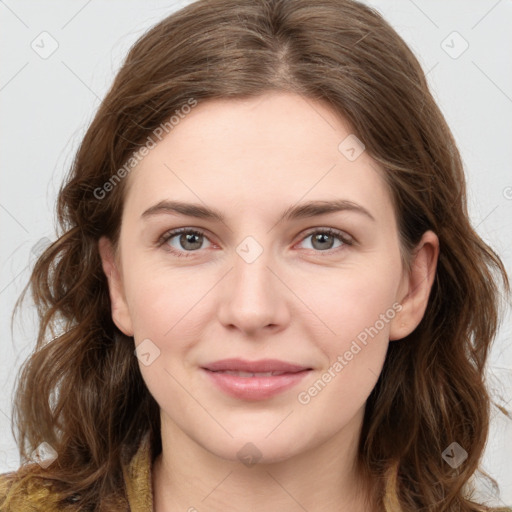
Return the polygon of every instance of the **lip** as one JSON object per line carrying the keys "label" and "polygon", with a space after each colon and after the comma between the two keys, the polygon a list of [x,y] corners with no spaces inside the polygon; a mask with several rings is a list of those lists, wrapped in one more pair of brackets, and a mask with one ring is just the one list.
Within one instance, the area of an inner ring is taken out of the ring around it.
{"label": "lip", "polygon": [[[297,385],[312,369],[307,367],[273,359],[269,359],[251,362],[239,359],[226,359],[208,364],[200,370],[223,392],[238,399],[255,401],[268,399]],[[245,377],[225,373],[221,371],[237,371],[257,373],[264,372],[284,372],[278,375]]]}
{"label": "lip", "polygon": [[293,373],[312,368],[295,364],[275,359],[265,359],[257,361],[251,361],[235,358],[230,358],[209,363],[203,366],[203,368],[212,371],[241,371],[257,373],[260,372],[270,372],[274,371],[279,372]]}

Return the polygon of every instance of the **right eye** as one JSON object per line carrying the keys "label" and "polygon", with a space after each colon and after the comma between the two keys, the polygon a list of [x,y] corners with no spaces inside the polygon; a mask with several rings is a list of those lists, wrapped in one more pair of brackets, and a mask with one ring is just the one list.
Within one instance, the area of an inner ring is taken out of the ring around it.
{"label": "right eye", "polygon": [[[200,249],[204,240],[208,240],[203,232],[196,229],[186,228],[178,228],[180,229],[171,230],[165,233],[159,240],[158,245],[161,246],[166,244],[165,249],[170,251],[173,254],[179,257],[190,257],[186,252],[195,252]],[[174,245],[170,242],[174,242],[174,238],[176,240]]]}

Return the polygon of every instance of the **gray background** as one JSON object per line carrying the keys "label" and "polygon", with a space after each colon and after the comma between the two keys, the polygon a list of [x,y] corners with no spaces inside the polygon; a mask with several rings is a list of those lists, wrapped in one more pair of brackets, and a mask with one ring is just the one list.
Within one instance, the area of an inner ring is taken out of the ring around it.
{"label": "gray background", "polygon": [[[1,264],[0,287],[1,314],[0,401],[0,472],[16,469],[21,464],[10,426],[13,386],[21,364],[32,349],[36,335],[35,313],[28,306],[16,320],[12,334],[9,322],[14,303],[28,279],[30,266],[48,238],[54,239],[54,210],[56,194],[82,136],[129,48],[145,30],[173,11],[190,2],[118,0],[101,3],[97,0],[0,1],[0,105],[1,109],[0,162],[2,184],[0,188]],[[470,216],[480,235],[499,253],[512,277],[512,230],[512,68],[510,56],[512,45],[512,2],[508,0],[374,0],[367,3],[377,8],[407,42],[418,57],[427,74],[431,88],[453,132],[463,157],[468,179]],[[502,497],[489,503],[512,505],[512,423],[494,408],[491,432],[482,467],[498,480]],[[510,311],[509,307],[491,354],[488,377],[493,396],[499,403],[512,409],[512,352]],[[477,481],[480,494],[486,499],[491,490],[486,483]]]}

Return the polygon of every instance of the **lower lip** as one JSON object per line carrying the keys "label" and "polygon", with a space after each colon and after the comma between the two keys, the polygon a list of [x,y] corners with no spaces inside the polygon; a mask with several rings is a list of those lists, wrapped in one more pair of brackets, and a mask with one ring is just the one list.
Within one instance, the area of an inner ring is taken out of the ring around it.
{"label": "lower lip", "polygon": [[281,375],[261,377],[241,377],[234,375],[202,369],[209,377],[222,391],[238,399],[251,400],[262,400],[270,398],[293,387],[299,383],[312,370],[305,370],[294,373],[286,373]]}

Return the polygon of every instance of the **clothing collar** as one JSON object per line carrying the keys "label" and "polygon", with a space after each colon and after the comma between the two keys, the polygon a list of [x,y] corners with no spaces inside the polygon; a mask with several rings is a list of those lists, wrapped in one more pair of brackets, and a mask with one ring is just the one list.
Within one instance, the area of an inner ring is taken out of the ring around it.
{"label": "clothing collar", "polygon": [[127,500],[129,504],[131,512],[147,512],[153,510],[152,471],[152,462],[150,436],[148,431],[143,438],[137,451],[128,464],[122,466],[124,480]]}

